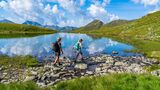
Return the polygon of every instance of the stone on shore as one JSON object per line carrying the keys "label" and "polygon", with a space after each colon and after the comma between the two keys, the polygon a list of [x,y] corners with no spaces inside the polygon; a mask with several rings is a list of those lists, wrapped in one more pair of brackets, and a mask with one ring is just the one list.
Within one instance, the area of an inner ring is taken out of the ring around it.
{"label": "stone on shore", "polygon": [[75,66],[76,69],[84,69],[82,70],[87,69],[87,64],[83,63],[77,63]]}

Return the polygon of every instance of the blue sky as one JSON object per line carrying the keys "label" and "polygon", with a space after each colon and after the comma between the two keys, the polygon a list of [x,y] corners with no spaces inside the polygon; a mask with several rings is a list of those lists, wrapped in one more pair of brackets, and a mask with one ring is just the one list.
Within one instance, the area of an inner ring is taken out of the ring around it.
{"label": "blue sky", "polygon": [[78,27],[83,26],[95,19],[99,19],[105,23],[118,19],[125,19],[130,20],[139,18],[149,13],[151,13],[160,10],[160,0],[0,0],[0,20],[5,19],[7,19],[13,21],[17,23],[22,23],[27,20],[31,20],[37,22],[41,23],[39,24],[49,25],[70,26],[74,26]]}

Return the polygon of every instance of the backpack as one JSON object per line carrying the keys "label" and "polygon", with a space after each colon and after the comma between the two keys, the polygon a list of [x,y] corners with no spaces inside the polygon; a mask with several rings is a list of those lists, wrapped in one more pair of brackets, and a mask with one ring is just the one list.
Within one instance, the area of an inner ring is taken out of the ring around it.
{"label": "backpack", "polygon": [[80,48],[78,41],[74,46],[74,49],[79,50]]}
{"label": "backpack", "polygon": [[58,42],[57,41],[53,43],[52,46],[53,51],[58,52],[59,48]]}

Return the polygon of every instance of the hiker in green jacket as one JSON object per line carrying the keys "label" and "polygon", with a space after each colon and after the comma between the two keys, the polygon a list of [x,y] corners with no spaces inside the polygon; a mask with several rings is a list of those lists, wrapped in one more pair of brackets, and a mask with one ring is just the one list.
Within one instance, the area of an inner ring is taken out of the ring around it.
{"label": "hiker in green jacket", "polygon": [[82,45],[83,39],[79,39],[77,43],[74,45],[74,49],[75,49],[77,53],[75,63],[76,61],[77,60],[79,56],[81,56],[81,60],[83,60]]}

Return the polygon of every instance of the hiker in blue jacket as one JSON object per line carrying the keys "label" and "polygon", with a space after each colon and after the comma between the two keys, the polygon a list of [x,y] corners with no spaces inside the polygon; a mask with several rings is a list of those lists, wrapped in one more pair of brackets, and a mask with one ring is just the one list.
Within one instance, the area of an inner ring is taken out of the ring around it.
{"label": "hiker in blue jacket", "polygon": [[74,49],[76,50],[77,54],[76,53],[76,58],[75,63],[76,61],[77,60],[79,56],[81,56],[81,60],[83,60],[82,45],[83,39],[79,39],[77,43],[74,45]]}

